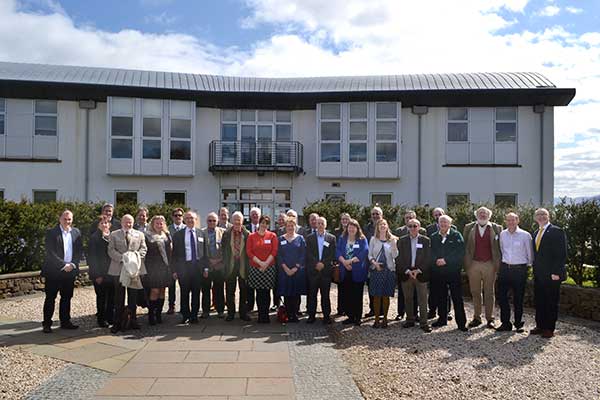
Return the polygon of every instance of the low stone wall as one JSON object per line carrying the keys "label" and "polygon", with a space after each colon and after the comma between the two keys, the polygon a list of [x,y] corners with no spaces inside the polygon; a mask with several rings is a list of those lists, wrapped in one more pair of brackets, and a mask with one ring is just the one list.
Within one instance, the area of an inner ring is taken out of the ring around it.
{"label": "low stone wall", "polygon": [[[40,275],[40,271],[33,271],[29,272],[25,272],[0,275],[0,299],[5,298],[31,294],[38,292],[43,292],[45,287],[44,279]],[[88,279],[88,266],[80,266],[80,273],[76,279],[75,284],[76,287],[91,285],[93,283]]]}
{"label": "low stone wall", "polygon": [[[562,284],[560,297],[559,314],[567,315],[596,321],[600,321],[600,288],[587,288],[576,286]],[[533,281],[529,280],[527,284],[524,299],[524,307],[534,308],[534,286]],[[471,297],[467,276],[463,273],[463,293],[464,297]]]}

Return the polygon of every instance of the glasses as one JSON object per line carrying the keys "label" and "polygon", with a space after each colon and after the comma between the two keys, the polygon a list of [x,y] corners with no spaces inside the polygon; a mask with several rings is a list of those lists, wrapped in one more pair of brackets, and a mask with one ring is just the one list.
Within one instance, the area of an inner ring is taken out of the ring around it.
{"label": "glasses", "polygon": [[183,214],[173,214],[173,217],[178,217],[179,218],[183,217]]}
{"label": "glasses", "polygon": [[207,220],[207,222],[217,222],[217,220],[212,219],[208,219],[210,220]]}
{"label": "glasses", "polygon": [[378,216],[381,214],[379,213],[373,213],[370,215],[374,216]]}
{"label": "glasses", "polygon": [[408,225],[408,228],[416,228],[419,226],[417,225]]}

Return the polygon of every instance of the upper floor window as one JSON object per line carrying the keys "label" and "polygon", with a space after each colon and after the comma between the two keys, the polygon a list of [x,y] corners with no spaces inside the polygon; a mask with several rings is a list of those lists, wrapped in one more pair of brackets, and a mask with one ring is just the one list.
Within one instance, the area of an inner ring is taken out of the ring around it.
{"label": "upper floor window", "polygon": [[53,100],[35,100],[35,135],[46,136],[57,136],[57,102]]}
{"label": "upper floor window", "polygon": [[351,103],[349,106],[349,162],[363,162],[367,161],[367,149],[368,145],[367,141],[368,129],[368,103]]}
{"label": "upper floor window", "polygon": [[376,103],[376,162],[395,162],[397,158],[397,103]]}
{"label": "upper floor window", "polygon": [[111,129],[111,158],[116,159],[131,159],[133,156],[133,144],[134,122],[134,99],[126,98],[115,98],[112,102]]}
{"label": "upper floor window", "polygon": [[192,118],[190,114],[189,102],[171,101],[171,108],[170,131],[170,158],[173,160],[191,160],[191,142]]}
{"label": "upper floor window", "polygon": [[516,142],[517,134],[517,113],[516,108],[512,107],[507,108],[496,108],[495,113],[495,142]]}
{"label": "upper floor window", "polygon": [[321,162],[339,162],[341,159],[341,104],[322,104],[321,107],[320,123],[321,141]]}
{"label": "upper floor window", "polygon": [[448,133],[447,138],[448,142],[467,142],[469,137],[468,132],[468,108],[448,108]]}
{"label": "upper floor window", "polygon": [[162,140],[162,115],[163,113],[161,100],[143,99],[142,104],[142,140],[142,159],[161,159],[162,155],[162,148],[161,144]]}
{"label": "upper floor window", "polygon": [[5,114],[6,110],[5,99],[1,98],[0,99],[0,135],[4,135],[5,129]]}

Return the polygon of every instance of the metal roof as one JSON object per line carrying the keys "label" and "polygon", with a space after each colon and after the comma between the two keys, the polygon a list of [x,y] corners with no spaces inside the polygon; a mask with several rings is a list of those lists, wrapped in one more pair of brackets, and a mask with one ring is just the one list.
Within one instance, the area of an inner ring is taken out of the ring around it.
{"label": "metal roof", "polygon": [[533,72],[490,73],[416,74],[398,75],[283,78],[237,77],[199,74],[58,65],[0,62],[0,97],[50,98],[70,100],[90,99],[104,102],[107,96],[121,96],[194,100],[199,106],[257,108],[275,107],[295,109],[311,107],[320,102],[335,101],[401,101],[404,106],[418,105],[439,106],[490,106],[543,104],[548,105],[568,105],[575,95],[575,89],[558,88],[543,75]]}
{"label": "metal roof", "polygon": [[178,89],[207,92],[299,93],[389,91],[423,90],[490,89],[519,89],[552,88],[556,87],[553,83],[541,74],[533,72],[491,73],[416,74],[407,75],[361,76],[279,78],[236,77],[226,76],[169,72],[57,65],[0,62],[0,80],[86,84],[150,88],[159,89]]}

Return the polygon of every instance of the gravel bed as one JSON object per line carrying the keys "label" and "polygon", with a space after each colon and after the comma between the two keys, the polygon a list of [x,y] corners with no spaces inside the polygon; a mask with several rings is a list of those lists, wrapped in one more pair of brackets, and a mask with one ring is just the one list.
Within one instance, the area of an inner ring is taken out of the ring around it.
{"label": "gravel bed", "polygon": [[[332,324],[331,333],[335,339],[337,348],[348,365],[359,388],[366,399],[462,399],[466,398],[489,399],[519,398],[524,399],[600,399],[600,325],[587,321],[568,318],[559,322],[556,336],[549,340],[530,336],[526,333],[499,333],[481,326],[464,333],[456,330],[455,321],[450,321],[447,327],[434,330],[431,334],[426,334],[417,328],[404,329],[401,322],[391,322],[387,330],[376,330],[371,327],[373,319],[364,320],[362,326],[348,328],[340,324]],[[525,316],[526,332],[534,326],[533,316],[528,312]],[[396,300],[392,299],[389,316],[396,317]],[[466,302],[467,319],[472,316],[472,305]],[[368,299],[366,294],[364,311],[368,311]]]}
{"label": "gravel bed", "polygon": [[10,400],[21,399],[28,393],[42,383],[61,371],[68,364],[63,361],[18,350],[9,349],[5,347],[0,347],[0,399],[5,400]]}
{"label": "gravel bed", "polygon": [[25,400],[59,400],[68,399],[76,400],[93,399],[96,392],[106,384],[111,374],[103,371],[75,364],[70,364],[57,373],[26,396]]}

